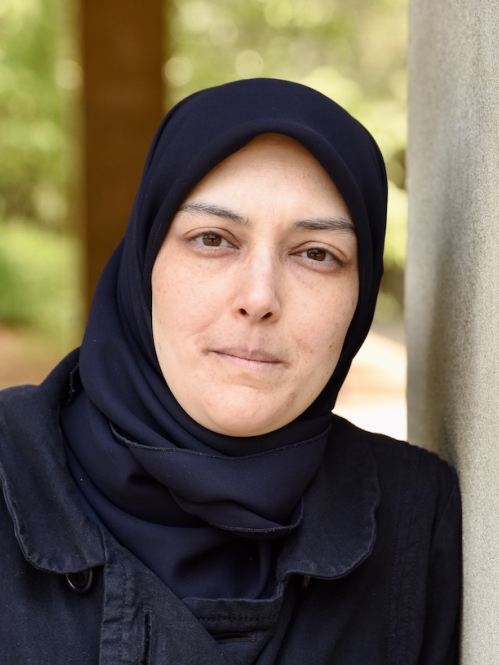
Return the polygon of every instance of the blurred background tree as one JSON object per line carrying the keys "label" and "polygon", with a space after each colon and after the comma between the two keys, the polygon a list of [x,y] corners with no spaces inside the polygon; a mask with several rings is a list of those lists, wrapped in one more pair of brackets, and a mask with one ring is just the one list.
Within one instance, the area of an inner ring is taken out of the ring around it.
{"label": "blurred background tree", "polygon": [[0,4],[0,324],[32,326],[54,336],[59,341],[74,334],[79,315],[77,246],[71,231],[72,194],[78,175],[77,160],[74,156],[76,107],[74,100],[65,98],[64,92],[75,93],[81,82],[81,70],[74,58],[74,30],[68,29],[69,19],[61,0],[3,0]]}
{"label": "blurred background tree", "polygon": [[[197,89],[237,79],[259,76],[284,78],[307,84],[335,99],[368,127],[378,141],[386,159],[390,185],[389,225],[386,255],[387,272],[377,317],[386,318],[400,314],[405,247],[406,207],[405,176],[407,0],[247,0],[242,4],[225,0],[172,0],[164,7],[170,34],[170,52],[164,63],[165,109]],[[79,175],[77,145],[78,93],[82,74],[78,63],[74,6],[69,0],[2,0],[0,7],[0,324],[33,326],[70,345],[78,340],[81,310],[78,273],[79,255],[74,233],[76,212],[74,197]]]}

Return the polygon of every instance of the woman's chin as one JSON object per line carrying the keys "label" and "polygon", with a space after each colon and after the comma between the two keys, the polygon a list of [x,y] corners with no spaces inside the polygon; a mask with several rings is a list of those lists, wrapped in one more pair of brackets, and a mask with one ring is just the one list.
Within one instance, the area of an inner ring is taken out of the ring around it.
{"label": "woman's chin", "polygon": [[210,382],[198,380],[197,385],[206,387],[196,392],[189,385],[189,390],[182,391],[183,386],[169,383],[171,391],[180,405],[192,419],[204,427],[219,434],[235,437],[250,437],[262,435],[280,429],[297,418],[313,400],[320,390],[320,386],[314,386],[315,392],[303,390],[300,392],[295,385],[279,385],[265,386],[265,389],[213,380]]}
{"label": "woman's chin", "polygon": [[265,404],[260,403],[253,405],[245,401],[240,404],[211,404],[200,412],[191,415],[195,420],[208,429],[223,435],[235,437],[249,437],[262,435],[276,430],[292,421],[297,415],[288,410],[281,412],[275,404],[270,404],[268,398]]}
{"label": "woman's chin", "polygon": [[263,435],[275,430],[282,426],[272,417],[266,418],[262,417],[254,418],[249,418],[247,413],[225,415],[214,414],[210,414],[202,424],[209,429],[222,435],[234,437],[249,437]]}

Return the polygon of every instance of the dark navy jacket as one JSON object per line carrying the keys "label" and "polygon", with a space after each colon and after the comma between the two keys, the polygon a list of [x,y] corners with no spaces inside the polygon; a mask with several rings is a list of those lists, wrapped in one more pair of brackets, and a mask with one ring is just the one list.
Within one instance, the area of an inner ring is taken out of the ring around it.
{"label": "dark navy jacket", "polygon": [[0,477],[6,502],[0,501],[0,662],[4,665],[46,664],[103,665],[207,665],[254,662],[260,665],[448,665],[457,663],[457,637],[460,595],[460,503],[455,471],[431,453],[382,436],[365,432],[337,417],[324,462],[306,493],[303,523],[286,540],[277,563],[276,579],[269,597],[257,600],[182,601],[104,529],[87,516],[66,465],[58,418],[60,404],[67,394],[69,372],[78,360],[73,353],[38,387],[13,388],[0,393]]}

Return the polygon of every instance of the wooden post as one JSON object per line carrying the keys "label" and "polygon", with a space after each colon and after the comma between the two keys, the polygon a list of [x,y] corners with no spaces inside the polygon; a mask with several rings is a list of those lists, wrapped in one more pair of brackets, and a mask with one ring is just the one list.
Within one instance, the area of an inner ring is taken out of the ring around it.
{"label": "wooden post", "polygon": [[83,185],[82,191],[84,260],[84,286],[87,311],[97,282],[104,265],[123,235],[130,212],[149,144],[163,113],[163,86],[161,75],[164,37],[163,14],[164,1],[152,0],[141,3],[134,0],[80,0],[81,47],[84,78],[83,105],[82,169]]}

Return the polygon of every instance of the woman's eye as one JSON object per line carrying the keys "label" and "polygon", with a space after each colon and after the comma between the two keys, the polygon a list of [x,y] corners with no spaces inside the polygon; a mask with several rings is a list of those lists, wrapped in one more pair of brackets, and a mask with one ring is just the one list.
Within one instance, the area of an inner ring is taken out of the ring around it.
{"label": "woman's eye", "polygon": [[205,246],[212,247],[229,246],[229,243],[220,235],[216,233],[210,232],[201,234],[197,239]]}
{"label": "woman's eye", "polygon": [[220,246],[222,239],[220,235],[213,233],[206,233],[201,236],[203,244],[207,246]]}
{"label": "woman's eye", "polygon": [[226,239],[222,234],[214,230],[209,230],[205,231],[199,232],[197,234],[187,238],[188,242],[198,249],[198,251],[203,251],[204,248],[217,249],[226,249],[233,248],[234,244]]}
{"label": "woman's eye", "polygon": [[324,261],[331,260],[332,256],[329,252],[324,249],[318,248],[311,248],[301,253],[308,258],[317,261]]}

